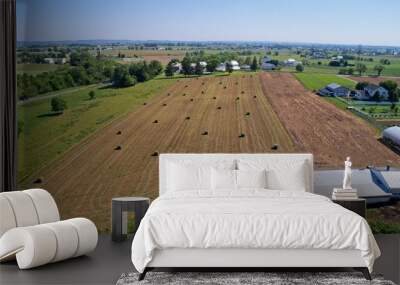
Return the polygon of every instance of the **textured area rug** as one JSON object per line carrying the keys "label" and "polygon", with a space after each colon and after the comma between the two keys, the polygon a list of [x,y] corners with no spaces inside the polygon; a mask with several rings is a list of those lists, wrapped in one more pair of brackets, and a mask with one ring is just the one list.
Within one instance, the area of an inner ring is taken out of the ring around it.
{"label": "textured area rug", "polygon": [[139,273],[133,273],[123,274],[117,282],[117,285],[134,285],[138,284],[142,285],[151,284],[163,285],[166,284],[177,285],[192,284],[235,285],[259,284],[276,285],[318,284],[331,285],[356,285],[360,284],[377,285],[396,285],[393,282],[385,280],[380,276],[373,275],[373,281],[366,280],[361,273],[355,272],[321,272],[317,273],[305,272],[281,272],[277,273],[271,272],[197,272],[148,272],[144,280],[138,281]]}

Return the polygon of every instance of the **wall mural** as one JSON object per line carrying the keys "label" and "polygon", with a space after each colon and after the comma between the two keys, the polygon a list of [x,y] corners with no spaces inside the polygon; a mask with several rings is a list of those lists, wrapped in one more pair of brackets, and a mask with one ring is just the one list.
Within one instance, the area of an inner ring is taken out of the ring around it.
{"label": "wall mural", "polygon": [[[145,196],[153,199],[158,196],[158,154],[163,153],[250,153],[310,152],[314,154],[315,192],[331,197],[333,187],[342,187],[344,160],[350,155],[353,164],[352,182],[360,197],[367,197],[369,222],[375,232],[400,232],[400,205],[398,201],[400,185],[399,127],[390,127],[399,124],[400,47],[393,45],[370,44],[354,45],[315,43],[288,43],[301,41],[297,37],[281,40],[270,37],[249,39],[239,27],[236,36],[214,33],[212,27],[218,22],[213,11],[208,24],[200,17],[206,11],[192,11],[193,23],[178,13],[185,13],[184,7],[167,14],[156,0],[146,4],[140,1],[21,1],[17,2],[18,25],[17,74],[18,90],[19,188],[44,188],[53,193],[64,219],[80,215],[92,219],[101,231],[110,231],[111,197],[126,196]],[[251,15],[261,9],[243,11],[243,21],[250,21]],[[216,10],[225,15],[227,9],[214,4]]]}

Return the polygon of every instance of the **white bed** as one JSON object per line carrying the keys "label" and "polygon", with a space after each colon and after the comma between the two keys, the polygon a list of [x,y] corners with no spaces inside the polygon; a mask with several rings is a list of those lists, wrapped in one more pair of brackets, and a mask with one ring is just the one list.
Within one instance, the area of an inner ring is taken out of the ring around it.
{"label": "white bed", "polygon": [[[253,267],[351,267],[361,269],[367,279],[372,269],[374,261],[381,254],[367,223],[362,217],[331,202],[328,198],[313,194],[313,160],[311,154],[163,154],[159,156],[160,185],[160,197],[153,202],[141,223],[132,243],[132,260],[142,279],[148,270],[157,267]],[[208,171],[211,167],[210,185],[202,182],[208,180]],[[230,174],[234,175],[235,186],[230,185]],[[259,185],[263,179],[265,170],[266,186]],[[198,172],[188,171],[194,166]]]}

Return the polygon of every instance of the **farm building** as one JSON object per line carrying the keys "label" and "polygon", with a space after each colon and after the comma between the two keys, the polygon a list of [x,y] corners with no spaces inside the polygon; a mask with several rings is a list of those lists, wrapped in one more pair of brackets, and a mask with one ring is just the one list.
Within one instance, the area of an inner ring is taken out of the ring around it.
{"label": "farm building", "polygon": [[332,83],[321,89],[318,91],[318,95],[325,96],[346,97],[350,95],[351,90],[347,88],[335,83]]}
{"label": "farm building", "polygon": [[383,131],[382,135],[382,139],[386,144],[395,149],[400,151],[400,127],[398,126],[394,126],[387,128]]}
{"label": "farm building", "polygon": [[44,61],[48,64],[65,64],[67,63],[67,59],[65,58],[44,58]]}
{"label": "farm building", "polygon": [[285,66],[294,66],[292,67],[299,65],[297,64],[302,64],[302,62],[300,61],[298,61],[292,58],[290,58],[284,61],[284,63]]}
{"label": "farm building", "polygon": [[236,70],[240,70],[240,67],[238,61],[234,60],[230,60],[230,61],[225,62],[230,65],[234,71]]}
{"label": "farm building", "polygon": [[218,71],[225,72],[226,70],[226,64],[224,63],[220,63],[216,68],[215,70]]}
{"label": "farm building", "polygon": [[172,66],[174,70],[175,73],[180,73],[182,69],[182,64],[180,62],[176,62],[172,64]]}
{"label": "farm building", "polygon": [[384,88],[380,86],[373,84],[369,84],[362,90],[357,90],[355,94],[354,99],[359,100],[371,100],[379,94],[380,100],[387,101],[389,97],[389,92]]}
{"label": "farm building", "polygon": [[251,69],[250,65],[244,64],[240,66],[240,69],[243,70],[247,71],[251,70]]}
{"label": "farm building", "polygon": [[261,69],[264,70],[272,70],[276,69],[276,65],[271,63],[265,62],[261,64]]}

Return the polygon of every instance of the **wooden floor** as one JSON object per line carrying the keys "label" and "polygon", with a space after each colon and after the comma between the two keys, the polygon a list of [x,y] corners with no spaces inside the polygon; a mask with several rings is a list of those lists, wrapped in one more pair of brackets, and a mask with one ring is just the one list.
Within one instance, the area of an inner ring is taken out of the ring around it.
{"label": "wooden floor", "polygon": [[[19,270],[15,262],[4,263],[0,265],[0,285],[24,284],[115,284],[121,274],[125,272],[133,272],[134,268],[131,262],[130,253],[131,241],[127,241],[119,243],[111,242],[110,235],[100,235],[97,249],[90,255],[56,263],[29,270]],[[400,234],[396,235],[377,235],[376,239],[382,252],[382,256],[375,262],[375,273],[379,273],[384,275],[385,279],[391,280],[398,284],[400,283]]]}

